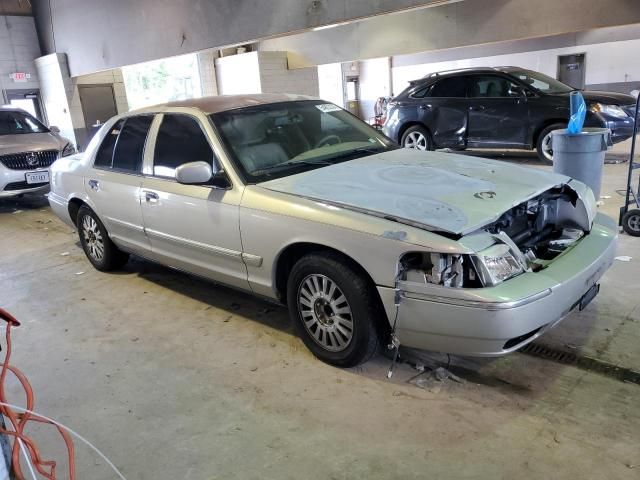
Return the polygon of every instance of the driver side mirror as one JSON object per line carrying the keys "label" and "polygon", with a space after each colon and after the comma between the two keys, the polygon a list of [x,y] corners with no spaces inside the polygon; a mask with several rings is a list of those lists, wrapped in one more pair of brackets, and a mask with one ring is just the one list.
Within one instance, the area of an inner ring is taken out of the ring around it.
{"label": "driver side mirror", "polygon": [[59,127],[55,126],[50,126],[49,129],[52,133],[58,134],[62,132],[61,131]]}
{"label": "driver side mirror", "polygon": [[213,176],[212,166],[208,163],[203,161],[196,161],[183,164],[176,168],[175,173],[176,182],[183,184],[203,184],[210,181]]}

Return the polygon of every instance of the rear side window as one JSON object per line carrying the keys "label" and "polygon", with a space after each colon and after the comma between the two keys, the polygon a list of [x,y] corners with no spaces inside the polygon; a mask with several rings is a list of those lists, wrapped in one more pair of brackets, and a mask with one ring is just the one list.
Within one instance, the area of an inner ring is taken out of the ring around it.
{"label": "rear side window", "polygon": [[112,168],[117,170],[136,173],[140,172],[143,158],[144,148],[147,135],[154,116],[140,116],[127,118],[117,141],[113,158]]}
{"label": "rear side window", "polygon": [[143,158],[144,147],[149,129],[153,120],[153,116],[149,115],[145,116],[137,116],[119,120],[112,128],[103,140],[98,150],[94,163],[94,167],[107,168],[112,168],[119,171],[136,173],[140,172]]}
{"label": "rear side window", "polygon": [[116,142],[121,130],[124,120],[121,119],[116,123],[102,141],[95,158],[94,167],[111,168],[114,149]]}
{"label": "rear side window", "polygon": [[157,136],[154,158],[154,175],[163,177],[174,178],[176,168],[185,163],[199,161],[204,161],[210,164],[213,163],[214,154],[200,125],[195,119],[187,115],[171,114],[165,114]]}
{"label": "rear side window", "polygon": [[466,97],[466,93],[467,77],[460,76],[462,77],[451,77],[440,80],[434,85],[430,93],[430,97],[457,98],[462,98]]}

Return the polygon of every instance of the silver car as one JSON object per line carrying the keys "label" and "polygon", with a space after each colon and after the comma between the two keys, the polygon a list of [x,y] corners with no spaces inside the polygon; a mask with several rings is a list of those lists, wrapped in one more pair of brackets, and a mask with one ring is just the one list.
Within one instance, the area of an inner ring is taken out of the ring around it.
{"label": "silver car", "polygon": [[584,308],[598,292],[598,281],[613,261],[617,238],[617,223],[598,212],[591,189],[566,176],[505,163],[450,154],[401,149],[377,131],[335,105],[307,97],[268,94],[206,98],[150,107],[113,118],[102,127],[84,154],[61,159],[53,165],[50,204],[59,217],[76,227],[88,259],[100,271],[121,267],[130,253],[286,304],[303,341],[318,358],[338,366],[353,366],[370,358],[380,344],[393,344],[464,355],[497,356],[512,352],[548,331],[572,310]]}
{"label": "silver car", "polygon": [[55,127],[47,128],[35,118],[21,109],[9,107],[0,107],[0,198],[10,197],[27,193],[45,193],[49,187],[49,168],[58,157],[75,154],[75,148],[69,141],[59,135],[59,130]]}

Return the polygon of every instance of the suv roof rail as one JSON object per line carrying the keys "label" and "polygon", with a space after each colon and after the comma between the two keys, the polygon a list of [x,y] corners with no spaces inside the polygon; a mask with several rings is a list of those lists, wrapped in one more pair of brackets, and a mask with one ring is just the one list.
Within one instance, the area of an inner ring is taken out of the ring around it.
{"label": "suv roof rail", "polygon": [[470,67],[454,69],[446,70],[435,72],[428,74],[420,78],[409,82],[412,86],[422,81],[433,78],[443,75],[457,73],[461,72],[478,71],[501,71],[520,68],[515,66],[498,66],[496,67]]}

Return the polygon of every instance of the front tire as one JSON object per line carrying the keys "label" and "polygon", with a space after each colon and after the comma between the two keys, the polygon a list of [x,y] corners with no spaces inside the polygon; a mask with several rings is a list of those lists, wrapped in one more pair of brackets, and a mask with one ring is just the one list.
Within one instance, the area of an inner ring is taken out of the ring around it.
{"label": "front tire", "polygon": [[76,223],[81,244],[88,259],[95,268],[100,271],[112,271],[120,268],[128,261],[128,254],[119,250],[109,237],[106,229],[96,214],[88,206],[83,206],[79,209]]}
{"label": "front tire", "polygon": [[401,141],[402,147],[412,149],[427,151],[434,150],[434,144],[430,134],[425,127],[419,125],[415,125],[408,128],[402,136]]}
{"label": "front tire", "polygon": [[553,165],[552,133],[553,131],[567,128],[565,124],[558,123],[545,127],[538,137],[536,149],[539,160],[546,165]]}
{"label": "front tire", "polygon": [[366,278],[339,255],[328,252],[323,254],[317,253],[305,255],[296,263],[290,273],[287,286],[287,295],[289,311],[298,333],[307,347],[316,357],[325,362],[340,367],[351,367],[366,362],[377,352],[379,341],[376,325],[380,309],[374,288]]}

